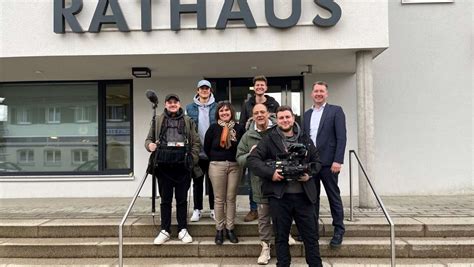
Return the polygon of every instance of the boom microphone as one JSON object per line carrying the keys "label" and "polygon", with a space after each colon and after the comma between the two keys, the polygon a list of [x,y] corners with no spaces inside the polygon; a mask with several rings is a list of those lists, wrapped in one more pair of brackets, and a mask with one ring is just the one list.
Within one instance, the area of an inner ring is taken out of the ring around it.
{"label": "boom microphone", "polygon": [[146,96],[150,102],[154,104],[156,106],[158,103],[158,98],[156,94],[153,90],[147,90],[146,92]]}

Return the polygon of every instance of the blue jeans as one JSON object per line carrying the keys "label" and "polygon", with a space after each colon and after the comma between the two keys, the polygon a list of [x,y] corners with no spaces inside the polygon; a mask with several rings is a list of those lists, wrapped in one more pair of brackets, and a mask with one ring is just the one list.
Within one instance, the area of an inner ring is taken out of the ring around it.
{"label": "blue jeans", "polygon": [[256,202],[253,199],[253,192],[250,179],[251,176],[249,171],[246,172],[246,177],[247,183],[249,186],[249,198],[250,210],[252,211],[256,211],[258,210],[258,206]]}

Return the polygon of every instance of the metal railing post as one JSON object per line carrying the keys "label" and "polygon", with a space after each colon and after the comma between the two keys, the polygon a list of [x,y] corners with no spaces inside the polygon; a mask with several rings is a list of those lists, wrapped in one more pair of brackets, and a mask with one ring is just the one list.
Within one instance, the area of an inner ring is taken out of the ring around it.
{"label": "metal railing post", "polygon": [[[390,232],[391,252],[391,266],[394,267],[396,266],[395,260],[396,256],[395,243],[395,226],[382,201],[371,182],[357,154],[354,150],[350,150],[349,153],[349,164],[351,164],[351,157],[353,153],[361,169],[374,195],[383,212],[384,215],[390,226]],[[351,218],[352,216],[352,182],[350,182],[351,186]],[[351,165],[350,167],[350,173],[351,171]],[[351,173],[350,175],[350,180],[351,178]]]}
{"label": "metal railing post", "polygon": [[119,226],[119,267],[123,267],[123,226],[135,202],[145,182],[148,175],[147,171],[145,174],[130,204],[124,216],[123,217],[121,222]]}
{"label": "metal railing post", "polygon": [[355,151],[351,150],[349,152],[349,173],[350,191],[350,216],[349,221],[353,221],[353,188],[352,171],[352,153]]}
{"label": "metal railing post", "polygon": [[391,266],[394,267],[395,265],[395,257],[396,253],[395,246],[395,227],[393,223],[390,225],[391,237]]}

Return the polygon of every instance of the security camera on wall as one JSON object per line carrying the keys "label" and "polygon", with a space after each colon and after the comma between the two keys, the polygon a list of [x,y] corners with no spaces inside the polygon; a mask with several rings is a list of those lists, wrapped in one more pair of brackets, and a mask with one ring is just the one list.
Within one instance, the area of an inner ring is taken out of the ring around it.
{"label": "security camera on wall", "polygon": [[0,104],[3,103],[3,102],[5,99],[6,98],[0,97]]}

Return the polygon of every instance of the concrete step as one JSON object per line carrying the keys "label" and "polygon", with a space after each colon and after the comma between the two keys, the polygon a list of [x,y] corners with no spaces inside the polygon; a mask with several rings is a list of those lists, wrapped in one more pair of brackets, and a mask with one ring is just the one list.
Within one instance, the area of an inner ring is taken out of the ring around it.
{"label": "concrete step", "polygon": [[[0,258],[113,258],[118,256],[118,238],[0,238]],[[153,237],[145,238],[132,237],[124,239],[124,257],[141,257],[257,257],[260,252],[260,243],[257,237],[241,237],[239,244],[232,244],[227,241],[221,246],[215,245],[212,237],[195,237],[194,242],[190,244],[184,244],[175,238],[160,246],[153,245]],[[396,257],[401,258],[474,258],[474,239],[470,237],[443,238],[435,237],[405,237],[396,239]],[[346,237],[342,246],[338,249],[330,249],[329,244],[329,238],[325,237],[320,239],[320,249],[322,257],[390,258],[390,239],[383,237]],[[298,243],[290,248],[292,255],[296,257],[302,257],[304,252],[302,243]]]}
{"label": "concrete step", "polygon": [[[174,266],[191,267],[236,267],[240,266],[255,267],[262,266],[255,263],[257,258],[235,258],[231,257],[219,258],[214,257],[212,258],[124,258],[124,266],[130,267],[134,266],[139,267],[145,266],[150,267]],[[101,267],[107,267],[118,266],[118,260],[115,258],[79,258],[57,259],[31,258],[27,259],[17,258],[0,258],[0,267],[11,266],[21,267],[32,266],[78,266]],[[420,258],[414,259],[404,258],[396,259],[397,267],[444,267],[448,266],[453,267],[470,267],[474,266],[473,259],[467,259],[439,258],[435,259],[429,258]],[[390,267],[390,259],[359,258],[323,258],[323,267],[365,267],[367,266]],[[299,267],[307,266],[303,257],[292,257],[292,266]],[[275,266],[277,260],[273,257],[267,266]]]}
{"label": "concrete step", "polygon": [[[91,237],[118,237],[118,228],[121,218],[71,218],[67,219],[0,219],[0,238],[15,238],[19,237],[28,238]],[[394,218],[395,228],[395,236],[400,237],[474,237],[474,217],[437,218],[433,217],[416,217],[414,218]],[[351,222],[346,220],[346,237],[390,237],[390,229],[384,218],[378,217],[363,217]],[[150,237],[158,235],[160,222],[159,217],[155,217],[154,222],[151,216],[131,217],[124,227],[124,237]],[[196,237],[212,237],[215,233],[214,221],[206,217],[199,222],[189,222],[188,227],[189,232]],[[236,232],[239,236],[250,237],[258,235],[257,221],[247,223],[238,218],[236,222]],[[321,218],[319,226],[320,237],[330,237],[334,233],[330,218]],[[172,232],[176,232],[176,222],[173,221]],[[296,232],[295,226],[292,231]]]}

